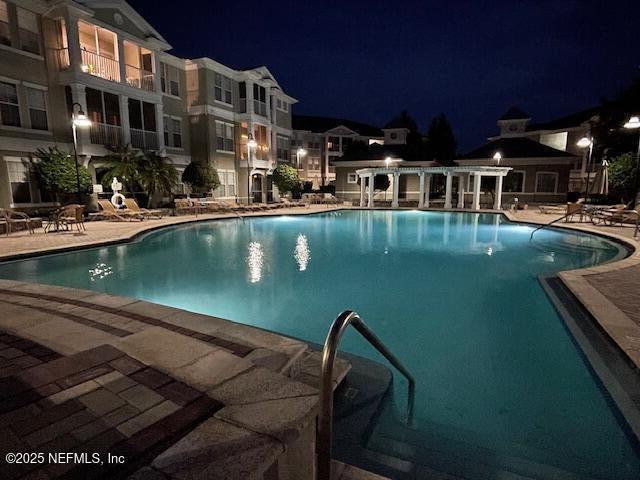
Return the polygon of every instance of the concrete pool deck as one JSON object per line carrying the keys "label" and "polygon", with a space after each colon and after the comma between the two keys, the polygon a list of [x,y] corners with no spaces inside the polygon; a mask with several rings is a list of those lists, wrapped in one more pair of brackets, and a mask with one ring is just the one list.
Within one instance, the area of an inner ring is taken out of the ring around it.
{"label": "concrete pool deck", "polygon": [[[320,359],[303,342],[228,321],[132,299],[67,288],[0,280],[0,399],[0,450],[4,453],[8,447],[23,446],[22,451],[81,451],[92,448],[119,452],[130,460],[127,471],[140,468],[135,479],[193,478],[312,478],[314,434]],[[625,259],[596,267],[560,273],[560,278],[638,368],[640,364],[640,259],[632,227],[608,227],[560,222],[557,226],[604,235],[625,243],[634,251]],[[87,222],[87,233],[30,234],[18,233],[0,239],[0,260],[130,241],[142,233],[167,226],[234,217],[229,214],[201,214],[138,222]],[[91,476],[90,467],[51,465],[26,471],[19,469],[7,476],[0,468],[2,479],[19,477],[48,478],[70,473],[70,467],[85,479]],[[311,214],[336,210],[344,207],[313,206],[252,213],[246,216]],[[504,212],[511,221],[539,224],[547,223],[556,217],[530,211]],[[343,364],[333,384],[337,384],[350,368]]]}

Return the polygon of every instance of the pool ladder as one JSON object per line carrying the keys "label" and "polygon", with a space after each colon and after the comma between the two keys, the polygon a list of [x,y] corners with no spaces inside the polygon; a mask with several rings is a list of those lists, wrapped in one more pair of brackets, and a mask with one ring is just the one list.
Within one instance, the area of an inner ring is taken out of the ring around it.
{"label": "pool ladder", "polygon": [[326,338],[323,350],[321,380],[320,399],[321,403],[318,421],[316,446],[317,464],[317,480],[331,480],[332,423],[333,419],[333,369],[340,341],[345,330],[351,325],[403,375],[408,381],[407,425],[412,423],[415,391],[415,381],[413,377],[397,358],[362,320],[356,312],[348,310],[341,313],[332,324]]}

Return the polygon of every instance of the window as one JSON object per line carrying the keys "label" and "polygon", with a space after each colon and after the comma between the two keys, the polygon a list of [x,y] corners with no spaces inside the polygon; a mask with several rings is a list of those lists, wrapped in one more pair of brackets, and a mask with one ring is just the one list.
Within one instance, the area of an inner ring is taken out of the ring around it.
{"label": "window", "polygon": [[172,138],[173,142],[172,146],[175,148],[182,148],[182,121],[179,119],[172,118]]}
{"label": "window", "polygon": [[330,136],[332,137],[328,137],[328,142],[327,146],[328,150],[332,152],[336,152],[340,151],[340,137],[334,136]]}
{"label": "window", "polygon": [[289,152],[290,150],[289,139],[290,138],[278,135],[276,139],[277,149],[277,160],[282,161],[289,162]]}
{"label": "window", "polygon": [[160,67],[161,91],[164,93],[179,97],[180,95],[180,91],[179,70],[175,67],[169,65],[165,63],[161,62]]}
{"label": "window", "polygon": [[163,117],[163,129],[164,145],[166,146],[170,146],[170,140],[169,142],[170,136],[170,117],[165,115]]}
{"label": "window", "polygon": [[29,171],[22,159],[15,158],[17,161],[8,161],[7,166],[13,204],[24,203],[31,203],[32,201],[29,177]]}
{"label": "window", "polygon": [[224,75],[215,72],[215,99],[219,101],[223,102],[227,104],[232,104],[232,80]]}
{"label": "window", "polygon": [[355,173],[348,173],[347,178],[347,183],[352,184],[356,184],[357,182],[357,174]]}
{"label": "window", "polygon": [[39,31],[38,18],[36,14],[32,12],[19,7],[17,7],[17,12],[19,35],[20,48],[25,51],[40,55],[40,35]]}
{"label": "window", "polygon": [[289,108],[289,104],[283,100],[279,99],[277,99],[276,102],[276,108],[279,110],[286,112],[288,112]]}
{"label": "window", "polygon": [[20,127],[21,125],[19,106],[17,91],[17,87],[15,84],[4,82],[0,82],[0,121],[3,125]]}
{"label": "window", "polygon": [[237,85],[239,86],[239,104],[240,102],[239,109],[240,113],[246,113],[247,109],[246,92],[246,82],[241,82]]}
{"label": "window", "polygon": [[524,192],[524,187],[525,171],[517,171],[511,170],[505,177],[503,181],[503,192],[507,192],[518,193]]}
{"label": "window", "polygon": [[268,160],[269,144],[267,138],[267,130],[266,126],[258,125],[254,125],[254,138],[257,144],[257,146],[255,150],[254,157],[259,160]]}
{"label": "window", "polygon": [[234,144],[234,128],[233,124],[216,121],[216,147],[218,151],[233,152],[235,151]]}
{"label": "window", "polygon": [[8,46],[12,45],[10,32],[9,21],[9,17],[7,5],[6,1],[0,0],[0,44]]}
{"label": "window", "polygon": [[265,87],[260,86],[257,84],[253,84],[253,92],[254,112],[259,115],[266,116],[267,114],[266,99],[266,91]]}
{"label": "window", "polygon": [[558,173],[554,172],[536,172],[536,182],[535,193],[557,193]]}
{"label": "window", "polygon": [[219,180],[220,178],[220,184],[216,192],[219,197],[234,197],[236,194],[236,187],[235,170],[218,170]]}
{"label": "window", "polygon": [[32,129],[43,130],[48,130],[47,112],[46,105],[46,95],[45,91],[38,89],[26,87],[27,102],[28,104],[30,121]]}

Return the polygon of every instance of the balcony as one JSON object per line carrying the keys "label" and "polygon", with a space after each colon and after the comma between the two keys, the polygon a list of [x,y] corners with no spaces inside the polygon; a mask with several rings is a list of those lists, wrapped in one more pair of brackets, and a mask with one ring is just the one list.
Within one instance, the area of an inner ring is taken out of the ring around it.
{"label": "balcony", "polygon": [[158,141],[158,137],[157,132],[132,128],[130,129],[131,135],[131,147],[146,150],[158,150],[159,146]]}
{"label": "balcony", "polygon": [[90,128],[90,139],[92,144],[101,145],[108,147],[112,147],[122,145],[122,129],[120,126],[94,122]]}
{"label": "balcony", "polygon": [[154,80],[154,76],[153,72],[129,65],[125,65],[126,82],[129,86],[151,92],[155,91]]}
{"label": "balcony", "polygon": [[55,62],[59,70],[62,71],[69,69],[70,65],[70,61],[69,52],[68,48],[62,48],[58,49],[50,49],[54,57]]}
{"label": "balcony", "polygon": [[86,73],[108,80],[118,82],[120,81],[120,66],[118,61],[112,58],[94,53],[83,49],[81,52],[81,70]]}

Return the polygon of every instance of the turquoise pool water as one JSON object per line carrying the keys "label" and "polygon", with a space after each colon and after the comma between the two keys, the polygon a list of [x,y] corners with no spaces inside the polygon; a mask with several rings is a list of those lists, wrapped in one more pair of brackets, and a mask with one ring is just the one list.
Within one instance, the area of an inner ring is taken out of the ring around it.
{"label": "turquoise pool water", "polygon": [[[317,215],[229,220],[188,225],[154,232],[133,243],[0,264],[0,277],[69,286],[128,296],[240,321],[322,344],[330,323],[342,309],[355,309],[416,376],[417,392],[414,433],[427,432],[489,449],[497,454],[558,467],[584,477],[623,480],[640,478],[640,458],[601,387],[537,281],[537,275],[603,263],[623,254],[619,246],[595,236],[548,229],[538,231],[530,244],[530,226],[509,223],[502,216],[487,214],[398,211],[344,211]],[[353,331],[345,336],[344,350],[376,359],[380,358]],[[398,376],[396,392],[401,396],[404,385]]]}

